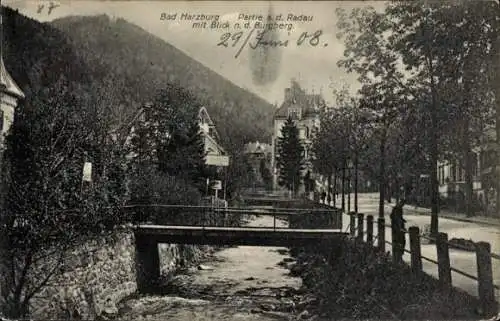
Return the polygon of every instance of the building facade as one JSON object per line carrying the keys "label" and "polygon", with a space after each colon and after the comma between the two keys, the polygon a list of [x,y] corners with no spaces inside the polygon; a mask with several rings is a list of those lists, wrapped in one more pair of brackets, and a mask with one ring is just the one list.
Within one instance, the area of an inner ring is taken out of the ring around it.
{"label": "building facade", "polygon": [[[498,178],[495,173],[496,163],[498,159],[496,154],[495,143],[496,137],[494,128],[488,128],[484,134],[482,144],[473,148],[473,154],[472,171],[474,200],[481,211],[490,212],[495,208],[497,182]],[[449,161],[438,162],[438,172],[439,192],[442,200],[450,205],[460,209],[465,201],[465,170],[463,164],[456,160],[447,160]]]}
{"label": "building facade", "polygon": [[206,164],[215,166],[220,167],[227,167],[229,164],[229,156],[226,151],[222,146],[220,137],[217,131],[214,123],[210,117],[205,107],[201,107],[198,113],[198,119],[199,125],[203,135],[206,155]]}
{"label": "building facade", "polygon": [[210,117],[206,108],[201,106],[197,115],[199,124],[203,137],[206,156],[206,165],[210,166],[215,169],[216,175],[223,178],[220,180],[211,180],[207,177],[207,191],[210,196],[204,200],[205,206],[209,204],[218,206],[227,207],[226,194],[226,190],[227,174],[225,169],[229,166],[230,158],[228,154],[221,144],[221,140],[214,123]]}
{"label": "building facade", "polygon": [[[304,149],[305,170],[302,176],[306,176],[307,172],[312,173],[311,152],[313,133],[318,129],[320,124],[319,117],[320,110],[325,107],[325,102],[320,94],[308,94],[301,88],[297,82],[292,81],[290,88],[286,88],[284,92],[284,100],[280,107],[275,111],[273,122],[272,151],[272,162],[273,190],[279,189],[278,182],[279,172],[277,166],[277,149],[278,141],[281,136],[281,130],[288,118],[292,118],[299,130],[299,136],[303,143]],[[304,187],[302,183],[300,191],[303,191]]]}
{"label": "building facade", "polygon": [[18,86],[14,81],[8,72],[4,64],[3,57],[0,56],[0,131],[1,133],[0,142],[2,150],[3,150],[5,134],[8,132],[14,120],[15,110],[17,106],[20,99],[24,99],[24,94]]}
{"label": "building facade", "polygon": [[[270,188],[272,183],[271,171],[272,148],[271,144],[263,143],[257,141],[246,144],[244,148],[244,152],[252,168],[253,172],[255,178],[254,187],[261,187]],[[265,180],[269,179],[269,183]]]}

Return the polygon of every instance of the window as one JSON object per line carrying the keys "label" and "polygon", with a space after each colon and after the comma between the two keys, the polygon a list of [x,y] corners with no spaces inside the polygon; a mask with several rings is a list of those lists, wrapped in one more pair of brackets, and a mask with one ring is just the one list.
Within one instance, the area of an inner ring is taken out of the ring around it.
{"label": "window", "polygon": [[301,117],[301,109],[299,108],[289,108],[288,111],[288,117],[292,118],[293,119],[300,119]]}
{"label": "window", "polygon": [[476,153],[473,153],[472,160],[472,169],[473,177],[477,177],[480,176],[479,167],[479,158],[480,154]]}
{"label": "window", "polygon": [[444,184],[445,182],[445,180],[444,175],[445,177],[444,165],[440,165],[439,167],[438,178],[440,184]]}
{"label": "window", "polygon": [[463,175],[463,168],[461,166],[457,166],[457,181],[459,181],[459,182],[464,180]]}
{"label": "window", "polygon": [[456,165],[453,163],[451,166],[450,170],[451,172],[451,178],[452,182],[456,182],[457,180],[457,172]]}

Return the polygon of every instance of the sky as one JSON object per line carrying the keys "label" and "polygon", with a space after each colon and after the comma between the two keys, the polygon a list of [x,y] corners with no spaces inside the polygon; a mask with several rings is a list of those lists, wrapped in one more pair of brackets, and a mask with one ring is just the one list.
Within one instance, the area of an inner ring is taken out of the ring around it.
{"label": "sky", "polygon": [[[383,7],[384,2],[380,1],[197,1],[100,1],[96,0],[50,1],[3,0],[2,4],[17,10],[22,14],[39,21],[44,22],[67,16],[84,16],[105,14],[114,18],[123,18],[164,40],[234,83],[260,96],[271,103],[282,103],[284,94],[284,89],[290,85],[291,79],[296,79],[308,92],[321,93],[327,101],[332,101],[332,88],[339,88],[344,82],[354,91],[360,87],[355,74],[349,74],[337,66],[337,61],[343,57],[344,47],[342,41],[336,38],[336,9],[342,7],[347,9],[365,6]],[[282,23],[285,29],[277,31],[281,42],[288,40],[288,46],[269,48],[266,58],[267,64],[262,63],[264,57],[248,46],[258,43],[256,37],[258,29],[251,34],[251,28],[246,29],[244,23],[249,22],[253,25],[258,14],[266,16],[271,12],[273,18],[282,14],[282,20],[269,21],[273,23]],[[208,16],[218,15],[220,24],[227,21],[229,28],[210,28],[210,23],[214,20],[208,20],[207,28],[194,28],[192,24],[198,21],[185,19],[183,14]],[[303,34],[311,35],[320,29],[322,33],[317,46],[309,45],[309,37],[299,46],[297,42]],[[239,31],[243,32],[233,48],[234,38],[229,39],[227,48],[219,44],[226,33],[231,33],[231,37],[235,37]],[[236,56],[245,39],[249,34],[250,38],[237,57]],[[49,14],[48,8],[52,2],[57,5]],[[299,21],[304,16],[310,17],[312,21]],[[264,66],[258,77],[252,76]],[[236,29],[235,23],[240,23],[241,29]],[[291,31],[285,28],[292,24]]]}

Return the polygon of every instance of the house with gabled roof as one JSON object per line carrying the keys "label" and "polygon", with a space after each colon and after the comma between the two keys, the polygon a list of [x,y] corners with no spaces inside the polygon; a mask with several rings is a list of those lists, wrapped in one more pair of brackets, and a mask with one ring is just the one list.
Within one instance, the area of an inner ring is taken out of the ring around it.
{"label": "house with gabled roof", "polygon": [[325,108],[326,103],[321,94],[309,94],[304,91],[296,81],[292,80],[291,87],[284,89],[284,101],[276,111],[274,115],[273,124],[272,151],[273,190],[278,189],[278,178],[279,174],[277,166],[277,144],[278,140],[281,136],[281,130],[288,118],[292,118],[299,130],[299,135],[303,143],[304,149],[305,169],[303,175],[305,176],[307,172],[312,173],[311,153],[313,132],[320,127],[320,110]]}
{"label": "house with gabled roof", "polygon": [[221,144],[221,140],[219,134],[216,129],[215,124],[210,117],[206,108],[205,107],[201,107],[198,113],[198,117],[199,125],[203,135],[206,154],[206,164],[215,166],[220,167],[225,167],[229,165],[229,158],[228,154]]}

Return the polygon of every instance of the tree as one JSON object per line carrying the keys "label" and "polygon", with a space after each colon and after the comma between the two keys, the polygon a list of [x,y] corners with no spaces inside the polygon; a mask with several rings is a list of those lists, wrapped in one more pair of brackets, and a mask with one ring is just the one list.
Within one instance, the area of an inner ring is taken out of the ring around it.
{"label": "tree", "polygon": [[271,189],[272,187],[272,175],[270,170],[267,164],[267,162],[266,158],[262,158],[259,163],[259,171],[266,188],[267,189]]}
{"label": "tree", "polygon": [[[493,89],[491,85],[494,75],[494,68],[490,68],[491,64],[498,64],[498,57],[494,50],[494,45],[499,33],[498,6],[493,0],[488,2],[466,1],[439,3],[429,3],[422,1],[410,2],[404,1],[387,7],[387,12],[396,22],[393,27],[396,49],[400,52],[407,69],[414,71],[417,83],[423,88],[428,88],[431,95],[430,114],[433,121],[431,131],[432,137],[436,136],[432,146],[431,155],[434,160],[439,156],[445,159],[459,159],[465,171],[466,189],[466,215],[473,216],[473,187],[472,182],[473,170],[472,147],[477,146],[489,122],[493,119]],[[437,173],[433,177],[433,189],[437,182]],[[436,147],[439,142],[439,155]],[[431,225],[438,225],[433,220]]]}
{"label": "tree", "polygon": [[279,184],[286,187],[294,196],[298,191],[298,187],[300,186],[301,178],[301,173],[304,168],[304,148],[299,137],[299,131],[292,119],[288,118],[281,131],[281,137],[278,138],[277,147],[278,151],[277,156],[277,166],[279,173]]}
{"label": "tree", "polygon": [[359,79],[363,85],[360,91],[360,108],[369,112],[372,123],[379,138],[379,145],[380,165],[378,178],[380,186],[379,215],[383,218],[386,186],[385,150],[388,132],[392,124],[396,122],[402,108],[405,104],[405,98],[410,94],[403,75],[398,67],[398,60],[399,56],[394,49],[393,39],[385,35],[390,30],[391,22],[387,15],[378,12],[372,7],[360,9],[353,9],[349,15],[343,8],[337,11],[339,18],[338,26],[340,30],[338,37],[344,39],[346,47],[344,54],[345,58],[338,62],[339,66],[346,68],[348,72],[356,72],[360,75]]}
{"label": "tree", "polygon": [[204,191],[205,187],[205,183],[208,173],[208,169],[205,163],[205,158],[206,154],[205,150],[204,141],[197,119],[193,119],[185,133],[179,130],[174,131],[171,138],[165,146],[162,146],[160,155],[159,170],[172,176],[178,176],[191,181],[194,186],[197,186],[200,191]]}
{"label": "tree", "polygon": [[136,164],[148,164],[155,167],[159,171],[168,175],[181,177],[188,180],[201,191],[205,191],[205,179],[208,174],[208,169],[205,164],[205,152],[204,141],[196,114],[201,106],[190,93],[175,85],[168,85],[166,89],[160,91],[152,103],[144,106],[144,118],[137,126],[132,140]]}
{"label": "tree", "polygon": [[345,109],[333,108],[323,112],[320,117],[321,124],[319,131],[315,134],[313,142],[312,151],[314,156],[313,161],[313,166],[317,172],[327,177],[328,185],[328,194],[332,188],[332,177],[336,188],[337,175],[342,172],[342,210],[345,206],[344,201],[345,169],[347,161],[349,149],[349,142],[347,120],[344,113]]}
{"label": "tree", "polygon": [[[471,149],[479,140],[492,117],[494,91],[491,85],[495,80],[495,69],[487,67],[493,64],[498,67],[498,53],[497,49],[499,29],[498,4],[494,2],[460,1],[454,2],[399,1],[388,4],[383,12],[376,12],[373,8],[355,9],[349,15],[341,9],[339,27],[347,45],[346,58],[339,63],[349,70],[358,72],[363,83],[372,86],[378,81],[378,87],[385,82],[386,88],[398,88],[399,92],[391,100],[403,99],[400,105],[410,107],[397,114],[397,123],[416,128],[405,120],[413,118],[415,124],[421,124],[428,142],[422,145],[423,157],[427,162],[431,179],[431,234],[438,233],[439,197],[437,175],[437,163],[439,159],[458,158],[464,166],[466,177],[467,214],[472,216],[472,174],[473,164]],[[387,100],[390,96],[382,87],[371,91]]]}
{"label": "tree", "polygon": [[251,186],[254,180],[254,173],[253,168],[249,160],[247,154],[243,153],[243,148],[239,149],[234,148],[233,150],[228,168],[226,170],[226,191],[228,199],[236,199],[240,193],[242,189],[246,187]]}
{"label": "tree", "polygon": [[91,107],[83,97],[88,89],[77,84],[71,84],[61,75],[59,81],[51,86],[32,87],[24,104],[19,106],[12,128],[6,139],[5,161],[2,170],[4,190],[0,231],[6,245],[1,254],[2,273],[1,296],[5,315],[13,317],[23,317],[27,315],[30,300],[55,276],[63,270],[67,252],[78,240],[111,230],[126,220],[116,208],[125,199],[124,171],[120,166],[121,154],[106,144],[101,146],[101,155],[111,155],[95,163],[92,185],[84,187],[82,180],[82,166],[89,156],[96,155],[90,148],[100,141],[107,141],[107,130],[101,131],[104,123],[91,112]]}
{"label": "tree", "polygon": [[[320,117],[321,126],[319,130],[315,132],[311,151],[313,156],[312,159],[312,164],[315,172],[327,178],[327,188],[329,193],[332,188],[332,177],[334,178],[334,182],[336,182],[336,171],[338,167],[337,159],[338,153],[335,149],[333,142],[335,139],[335,133],[331,119],[327,117],[325,113],[322,113]],[[333,201],[335,206],[335,197]]]}
{"label": "tree", "polygon": [[498,18],[500,15],[500,4],[495,4],[494,1],[491,1],[492,6],[491,11],[494,15],[496,13],[497,20],[494,25],[496,28],[496,35],[493,39],[490,55],[493,59],[492,63],[493,63],[494,76],[492,80],[494,90],[495,98],[495,111],[496,133],[496,157],[497,161],[496,166],[496,171],[495,175],[497,184],[496,189],[496,207],[497,215],[500,216],[500,147],[500,62],[498,58],[500,54],[500,32],[498,32],[500,22],[499,24]]}

